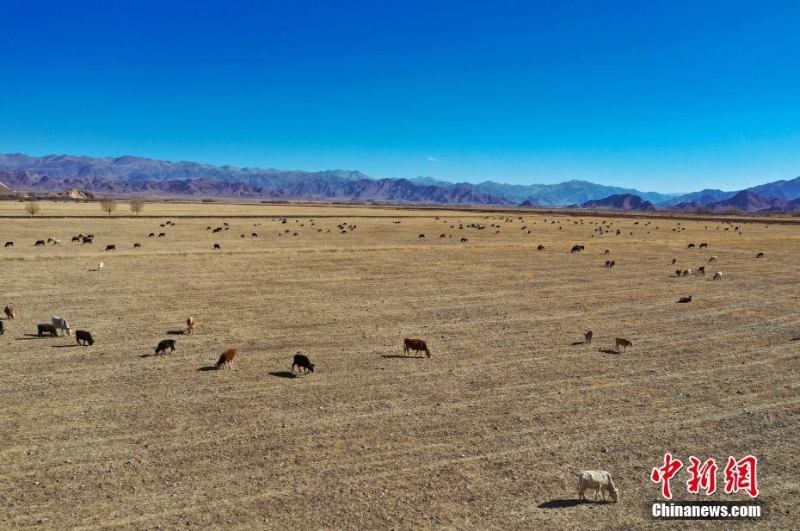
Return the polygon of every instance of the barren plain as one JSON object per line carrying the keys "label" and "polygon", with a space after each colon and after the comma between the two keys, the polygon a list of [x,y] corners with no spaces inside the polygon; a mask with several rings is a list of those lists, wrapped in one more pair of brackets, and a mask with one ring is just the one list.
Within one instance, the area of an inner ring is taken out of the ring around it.
{"label": "barren plain", "polygon": [[[148,204],[140,216],[101,216],[98,205],[42,204],[42,213],[63,218],[24,219],[20,202],[0,205],[0,244],[13,240],[15,246],[0,248],[0,306],[13,303],[17,314],[0,337],[0,529],[108,530],[125,529],[545,529],[796,529],[800,526],[799,483],[800,337],[798,278],[800,226],[758,218],[746,223],[657,218],[621,219],[602,215],[558,216],[513,212],[452,211],[299,205]],[[748,495],[722,493],[722,469],[729,456],[756,455],[764,517],[751,522],[658,522],[650,517],[649,504],[660,499],[660,487],[648,478],[668,452],[686,464],[671,483],[676,500],[750,500]],[[620,503],[577,503],[577,472],[586,469],[608,469],[621,491]],[[691,455],[719,463],[718,490],[712,497],[686,493],[686,469]],[[56,315],[95,336],[93,347],[78,347],[73,337],[37,338],[35,327]],[[293,354],[302,351],[317,365],[314,373],[296,378],[289,372]],[[404,337],[426,339],[432,358],[403,355]],[[239,349],[232,370],[211,370],[222,350]],[[176,338],[177,352],[154,356],[159,339]],[[676,277],[674,270],[706,266],[709,275]],[[190,314],[199,320],[195,334],[180,335]],[[624,354],[614,351],[615,336],[633,341]],[[79,233],[96,235],[92,246],[69,241]],[[62,244],[34,247],[35,240],[58,237]],[[593,343],[583,343],[583,333],[592,329]],[[586,246],[582,253],[569,253],[574,243]],[[692,294],[692,303],[677,304],[679,297]]]}

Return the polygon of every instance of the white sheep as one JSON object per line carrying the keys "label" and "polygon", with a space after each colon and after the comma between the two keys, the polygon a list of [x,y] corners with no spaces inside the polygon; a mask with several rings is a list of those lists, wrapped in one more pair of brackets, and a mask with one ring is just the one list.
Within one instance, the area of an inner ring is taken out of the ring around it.
{"label": "white sheep", "polygon": [[590,470],[578,473],[579,483],[579,500],[585,500],[585,490],[594,488],[596,500],[599,492],[602,491],[604,501],[606,498],[606,492],[608,492],[613,502],[618,502],[619,496],[619,490],[614,484],[609,472],[602,470]]}
{"label": "white sheep", "polygon": [[722,276],[722,272],[717,271],[714,275],[713,278],[713,280],[721,280]]}

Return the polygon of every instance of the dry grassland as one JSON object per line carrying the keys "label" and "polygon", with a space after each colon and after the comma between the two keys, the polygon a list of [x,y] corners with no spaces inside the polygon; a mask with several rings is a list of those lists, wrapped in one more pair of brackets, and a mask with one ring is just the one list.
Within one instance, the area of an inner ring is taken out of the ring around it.
{"label": "dry grassland", "polygon": [[[800,226],[743,224],[741,235],[715,222],[610,220],[623,234],[589,238],[601,219],[524,215],[524,221],[495,214],[311,206],[148,205],[144,213],[164,218],[5,219],[0,226],[0,244],[13,239],[14,248],[0,248],[0,305],[14,303],[18,318],[6,321],[0,358],[0,529],[15,529],[281,529],[796,529],[798,525],[800,366],[798,267]],[[724,495],[722,469],[728,457],[758,456],[758,483],[767,513],[759,522],[654,522],[648,504],[661,498],[649,470],[662,464],[665,451],[687,463],[690,455],[718,461],[718,492],[709,498],[687,494],[685,467],[671,484],[677,500],[749,500],[745,494]],[[577,503],[577,471],[606,468],[621,490],[620,504]],[[67,318],[73,328],[92,331],[96,345],[78,348],[73,338],[41,339],[32,336],[53,314]],[[289,378],[292,357],[298,350],[310,355],[317,372],[304,377]],[[403,356],[403,337],[425,338],[433,358]],[[43,213],[90,214],[100,213],[97,205],[59,206],[43,203]],[[229,346],[240,349],[232,370],[207,370]],[[154,357],[158,340],[177,338],[177,352]],[[675,278],[675,268],[708,268],[707,277]],[[195,335],[166,335],[183,328],[189,314],[199,321]],[[96,234],[94,246],[69,243],[80,232]],[[617,335],[634,343],[623,355],[612,352]],[[59,237],[63,245],[34,248],[34,240]],[[286,222],[244,216],[298,215]],[[231,229],[215,235],[205,229],[225,221]],[[342,235],[336,225],[346,221],[358,228]],[[588,328],[595,332],[592,345],[579,343]],[[708,249],[687,249],[688,242],[708,242]],[[584,253],[569,253],[574,242],[586,245]],[[182,218],[223,213],[226,219]],[[689,305],[675,302],[688,293],[695,298]],[[486,224],[485,231],[465,228],[469,223]],[[166,232],[166,238],[147,238],[149,232]],[[21,206],[3,204],[5,215]],[[158,227],[169,218],[176,227]]]}

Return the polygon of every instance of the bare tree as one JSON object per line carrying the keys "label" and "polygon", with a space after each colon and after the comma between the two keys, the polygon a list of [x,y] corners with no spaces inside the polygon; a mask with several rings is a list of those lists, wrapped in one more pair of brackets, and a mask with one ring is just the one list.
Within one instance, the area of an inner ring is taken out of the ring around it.
{"label": "bare tree", "polygon": [[103,211],[105,211],[110,215],[117,208],[117,204],[116,200],[109,198],[105,198],[100,201],[100,204]]}
{"label": "bare tree", "polygon": [[135,213],[138,216],[143,209],[145,205],[144,199],[139,198],[133,198],[130,203],[130,207],[131,211]]}
{"label": "bare tree", "polygon": [[32,217],[39,213],[41,211],[41,207],[39,203],[33,200],[25,202],[25,211]]}

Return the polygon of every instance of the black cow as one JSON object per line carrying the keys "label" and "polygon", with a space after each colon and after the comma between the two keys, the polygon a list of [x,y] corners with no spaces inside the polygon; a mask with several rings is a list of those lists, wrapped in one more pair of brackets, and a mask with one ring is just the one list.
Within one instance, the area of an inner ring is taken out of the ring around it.
{"label": "black cow", "polygon": [[162,232],[163,233],[159,233],[158,237],[161,238],[161,237],[165,237],[166,235],[166,234]]}
{"label": "black cow", "polygon": [[140,248],[141,246],[141,244],[139,243],[134,243],[133,247],[136,248]]}
{"label": "black cow", "polygon": [[38,240],[35,242],[35,246],[45,246],[46,244],[45,240]]}
{"label": "black cow", "polygon": [[175,351],[175,339],[166,339],[159,342],[155,350],[155,354],[165,354],[167,349],[170,349],[171,353]]}
{"label": "black cow", "polygon": [[4,333],[4,328],[3,321],[0,321],[0,335],[3,335]]}
{"label": "black cow", "polygon": [[94,341],[90,332],[81,330],[76,330],[76,340],[78,345],[89,345],[89,346],[93,345]]}
{"label": "black cow", "polygon": [[309,358],[302,354],[298,353],[294,355],[293,363],[291,370],[294,371],[294,368],[297,367],[299,372],[300,368],[305,369],[305,374],[308,374],[309,371],[314,372],[315,364],[311,363]]}
{"label": "black cow", "polygon": [[85,244],[93,244],[93,238],[87,236],[82,239],[82,243]]}
{"label": "black cow", "polygon": [[111,244],[106,246],[105,251],[107,251],[116,250],[116,246],[113,244]]}
{"label": "black cow", "polygon": [[424,234],[420,234],[418,238],[420,239],[424,239],[425,237],[425,235]]}
{"label": "black cow", "polygon": [[216,243],[215,243],[213,247],[213,249],[218,250],[220,249],[220,244]]}
{"label": "black cow", "polygon": [[537,246],[537,251],[540,251],[545,250],[545,246],[541,244]]}
{"label": "black cow", "polygon": [[49,334],[53,337],[57,337],[58,333],[54,325],[52,324],[37,324],[38,334],[39,338],[43,338],[45,334]]}
{"label": "black cow", "polygon": [[9,241],[5,243],[5,247],[13,247],[13,241]]}
{"label": "black cow", "polygon": [[462,237],[460,241],[463,243],[467,243],[468,241],[468,239],[464,237]]}
{"label": "black cow", "polygon": [[573,246],[571,250],[571,253],[579,252],[584,250],[584,247],[585,246],[576,244],[576,245]]}
{"label": "black cow", "polygon": [[150,233],[149,232],[148,237],[155,237],[155,233]]}

